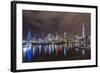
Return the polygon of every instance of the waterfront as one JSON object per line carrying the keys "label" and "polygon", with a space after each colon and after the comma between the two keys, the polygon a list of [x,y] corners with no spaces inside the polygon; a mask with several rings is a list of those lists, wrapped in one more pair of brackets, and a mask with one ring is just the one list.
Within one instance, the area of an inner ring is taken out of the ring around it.
{"label": "waterfront", "polygon": [[90,18],[91,14],[89,13],[84,13],[64,12],[46,11],[37,11],[27,10],[23,10],[23,27],[22,44],[22,61],[25,63],[32,62],[36,62],[53,61],[76,60],[84,60],[91,59],[91,33],[90,26],[91,28]]}
{"label": "waterfront", "polygon": [[[32,55],[32,59],[31,60],[27,60],[24,56],[23,62],[27,63],[28,62],[36,62],[49,61],[62,61],[67,60],[65,61],[70,60],[82,60],[91,59],[91,51],[92,50],[88,49],[80,48],[82,49],[78,48],[69,48],[71,49],[66,49],[65,53],[66,51],[66,55],[64,54],[64,50],[63,49],[57,52],[57,55],[56,52],[55,54],[56,50],[50,54],[48,53],[50,52],[44,53],[42,52],[39,56],[39,54]],[[37,51],[37,53],[38,53],[38,52]]]}

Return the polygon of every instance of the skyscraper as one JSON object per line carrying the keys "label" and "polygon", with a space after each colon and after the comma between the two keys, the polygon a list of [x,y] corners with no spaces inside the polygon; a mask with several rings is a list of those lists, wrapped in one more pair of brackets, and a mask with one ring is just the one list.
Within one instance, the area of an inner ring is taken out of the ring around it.
{"label": "skyscraper", "polygon": [[82,44],[84,47],[85,45],[85,33],[84,22],[82,25],[82,41],[83,39]]}
{"label": "skyscraper", "polygon": [[85,38],[85,33],[84,22],[82,25],[82,38]]}

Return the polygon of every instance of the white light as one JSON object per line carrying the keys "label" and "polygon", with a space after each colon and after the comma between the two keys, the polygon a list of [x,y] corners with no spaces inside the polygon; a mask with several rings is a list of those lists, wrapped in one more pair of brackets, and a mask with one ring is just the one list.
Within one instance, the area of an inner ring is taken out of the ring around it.
{"label": "white light", "polygon": [[24,47],[23,50],[24,53],[26,53],[27,49],[27,47]]}

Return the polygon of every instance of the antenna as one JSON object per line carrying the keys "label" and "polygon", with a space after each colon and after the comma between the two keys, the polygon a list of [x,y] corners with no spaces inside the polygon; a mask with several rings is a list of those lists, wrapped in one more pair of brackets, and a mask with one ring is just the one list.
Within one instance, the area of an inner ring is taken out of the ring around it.
{"label": "antenna", "polygon": [[85,32],[84,23],[82,23],[82,37],[85,38]]}

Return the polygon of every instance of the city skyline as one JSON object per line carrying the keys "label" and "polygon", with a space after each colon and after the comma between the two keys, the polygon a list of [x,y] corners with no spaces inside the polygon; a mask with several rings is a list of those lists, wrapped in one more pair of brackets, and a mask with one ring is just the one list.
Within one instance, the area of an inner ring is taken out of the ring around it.
{"label": "city skyline", "polygon": [[30,30],[31,30],[33,34],[40,36],[42,32],[43,33],[47,35],[49,33],[55,34],[56,31],[59,35],[61,35],[62,37],[63,33],[64,32],[65,32],[69,34],[77,35],[81,35],[82,33],[81,34],[82,30],[82,25],[80,25],[84,23],[85,29],[85,33],[90,35],[91,34],[90,31],[90,14],[88,13],[78,13],[72,12],[74,13],[70,12],[61,12],[45,11],[37,11],[27,10],[23,10],[23,37],[24,39],[27,34],[26,33]]}
{"label": "city skyline", "polygon": [[30,62],[47,61],[64,60],[75,60],[90,59],[91,57],[90,53],[91,53],[91,40],[90,21],[90,13],[85,13],[67,12],[63,12],[45,11],[37,11],[27,10],[23,10],[23,43],[22,41],[23,49],[22,50],[23,54],[23,62]]}

